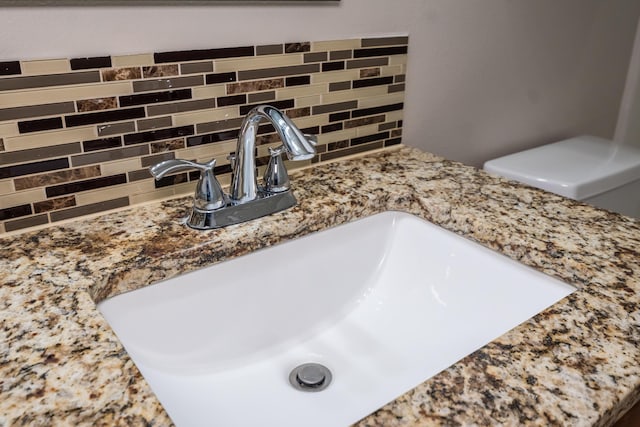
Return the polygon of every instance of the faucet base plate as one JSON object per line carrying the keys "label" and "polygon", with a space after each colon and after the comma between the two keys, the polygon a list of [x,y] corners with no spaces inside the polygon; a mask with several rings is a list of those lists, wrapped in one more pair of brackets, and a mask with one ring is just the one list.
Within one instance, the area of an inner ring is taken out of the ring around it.
{"label": "faucet base plate", "polygon": [[225,207],[210,211],[201,210],[194,207],[190,215],[185,222],[189,227],[200,230],[215,229],[256,219],[280,211],[285,210],[296,205],[297,201],[291,191],[287,191],[279,193],[268,193],[260,191],[256,199],[245,203],[239,204],[228,203]]}

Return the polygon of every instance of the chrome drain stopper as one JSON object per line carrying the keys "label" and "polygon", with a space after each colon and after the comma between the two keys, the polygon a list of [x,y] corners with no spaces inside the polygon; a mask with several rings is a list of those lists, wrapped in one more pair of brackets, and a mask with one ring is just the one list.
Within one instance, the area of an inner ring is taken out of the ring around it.
{"label": "chrome drain stopper", "polygon": [[303,391],[315,392],[323,390],[329,385],[332,379],[332,375],[329,369],[322,365],[317,363],[307,363],[298,366],[292,370],[289,376],[289,380],[292,386],[297,389]]}

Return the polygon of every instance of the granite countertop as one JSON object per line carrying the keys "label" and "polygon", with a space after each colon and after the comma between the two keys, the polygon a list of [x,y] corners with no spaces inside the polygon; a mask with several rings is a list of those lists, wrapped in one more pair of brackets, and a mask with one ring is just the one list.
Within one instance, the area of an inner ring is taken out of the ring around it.
{"label": "granite countertop", "polygon": [[0,280],[0,425],[170,425],[169,418],[94,304],[119,293],[292,238],[386,210],[410,212],[575,286],[579,290],[360,421],[359,426],[459,425],[609,425],[640,398],[640,222],[491,176],[478,170],[403,146],[351,159],[293,172],[292,185],[299,203],[295,208],[247,223],[216,231],[198,232],[176,223],[190,207],[186,198],[150,204],[1,239]]}

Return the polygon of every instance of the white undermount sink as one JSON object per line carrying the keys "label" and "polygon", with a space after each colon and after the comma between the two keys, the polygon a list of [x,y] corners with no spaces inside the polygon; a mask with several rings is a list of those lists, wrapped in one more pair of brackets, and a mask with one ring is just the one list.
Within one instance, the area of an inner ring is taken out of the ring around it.
{"label": "white undermount sink", "polygon": [[[571,293],[574,288],[407,213],[386,212],[263,250],[103,301],[98,306],[177,426],[344,426],[353,423]],[[296,391],[289,383],[289,372],[299,364],[317,362],[329,367],[334,380],[321,392]]]}

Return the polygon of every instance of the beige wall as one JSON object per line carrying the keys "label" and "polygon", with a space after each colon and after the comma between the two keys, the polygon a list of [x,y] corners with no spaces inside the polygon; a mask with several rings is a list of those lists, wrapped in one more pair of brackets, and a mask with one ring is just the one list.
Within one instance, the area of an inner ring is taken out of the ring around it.
{"label": "beige wall", "polygon": [[269,6],[208,6],[170,7],[4,8],[0,14],[0,56],[3,60],[74,57],[227,46],[306,39],[317,40],[407,33],[411,35],[405,116],[404,142],[454,159],[478,165],[489,158],[574,134],[587,133],[612,138],[640,9],[638,0],[343,0],[337,5],[313,6],[291,5]]}
{"label": "beige wall", "polygon": [[615,140],[620,143],[636,146],[640,149],[640,20],[639,23],[630,64],[616,129],[615,136]]}

